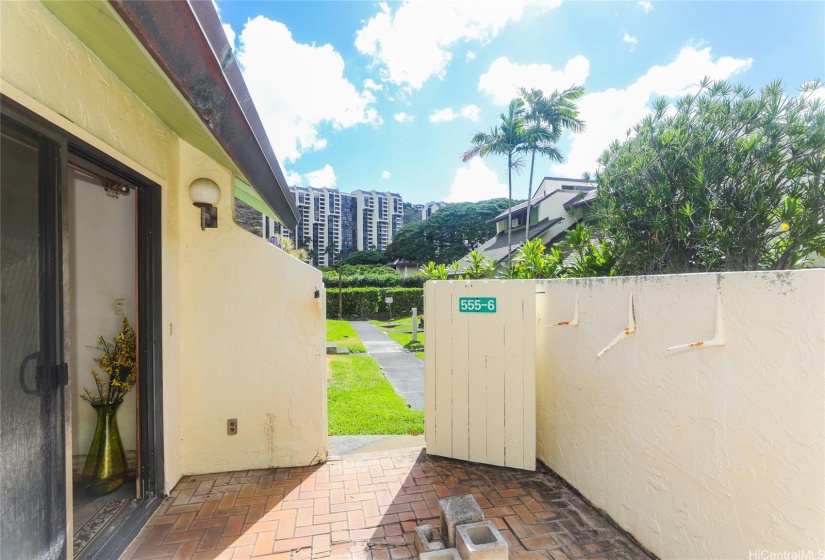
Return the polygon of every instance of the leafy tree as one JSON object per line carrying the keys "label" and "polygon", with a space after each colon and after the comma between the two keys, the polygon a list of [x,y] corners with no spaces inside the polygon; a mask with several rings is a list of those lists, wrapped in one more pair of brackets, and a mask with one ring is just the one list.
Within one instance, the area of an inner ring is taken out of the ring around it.
{"label": "leafy tree", "polygon": [[385,265],[388,261],[387,255],[383,252],[371,249],[369,250],[354,251],[348,254],[345,258],[341,260],[341,265]]}
{"label": "leafy tree", "polygon": [[526,139],[521,149],[531,154],[530,172],[528,189],[525,239],[529,239],[530,215],[532,203],[534,166],[536,155],[544,156],[555,162],[562,162],[564,158],[556,146],[564,130],[575,132],[584,131],[585,123],[578,118],[579,112],[575,102],[584,94],[584,87],[575,85],[563,91],[555,91],[547,98],[541,90],[520,88],[519,92],[527,107],[525,116],[526,128]]}
{"label": "leafy tree", "polygon": [[404,226],[394,236],[386,251],[387,261],[399,259],[422,263],[432,261],[439,263],[447,263],[461,258],[495,234],[495,225],[486,223],[507,208],[508,203],[506,199],[494,199],[477,203],[462,203],[450,204],[436,212],[428,219]]}
{"label": "leafy tree", "polygon": [[436,258],[436,250],[434,242],[435,232],[431,232],[433,223],[426,223],[430,220],[425,220],[406,224],[396,232],[387,248],[387,258],[389,262],[399,259],[414,262],[427,262]]}
{"label": "leafy tree", "polygon": [[604,236],[614,241],[620,272],[628,274],[649,274],[728,270],[785,269],[804,265],[809,254],[825,252],[825,112],[822,101],[813,98],[819,82],[807,83],[798,96],[787,95],[779,82],[770,83],[758,93],[744,86],[704,79],[697,94],[684,96],[673,107],[664,100],[655,101],[652,113],[633,128],[624,142],[614,142],[599,159],[596,211]]}
{"label": "leafy tree", "polygon": [[522,166],[523,146],[527,138],[527,132],[525,128],[525,105],[523,99],[513,99],[508,106],[508,113],[500,115],[500,125],[491,129],[490,133],[477,132],[471,140],[472,147],[463,154],[462,159],[465,163],[476,156],[485,157],[489,155],[506,155],[508,172],[508,255],[512,254],[512,242],[511,238],[512,224],[512,176],[514,171],[518,172]]}

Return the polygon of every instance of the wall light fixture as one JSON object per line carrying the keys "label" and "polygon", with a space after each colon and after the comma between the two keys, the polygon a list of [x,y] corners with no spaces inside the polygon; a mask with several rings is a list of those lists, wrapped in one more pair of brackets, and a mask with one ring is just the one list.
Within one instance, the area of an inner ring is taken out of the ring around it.
{"label": "wall light fixture", "polygon": [[197,178],[189,185],[189,195],[194,205],[201,209],[201,229],[212,228],[217,228],[218,223],[216,206],[221,197],[221,192],[219,186],[213,181],[207,178]]}

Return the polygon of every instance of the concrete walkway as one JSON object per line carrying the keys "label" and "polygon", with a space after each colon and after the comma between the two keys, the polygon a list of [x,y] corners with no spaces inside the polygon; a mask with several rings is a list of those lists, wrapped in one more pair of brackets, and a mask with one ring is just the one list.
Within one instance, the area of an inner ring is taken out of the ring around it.
{"label": "concrete walkway", "polygon": [[376,361],[396,391],[407,403],[412,409],[424,410],[424,362],[408,351],[378,328],[367,321],[351,321],[350,323],[365,346],[369,355]]}
{"label": "concrete walkway", "polygon": [[400,435],[364,435],[360,436],[329,436],[329,457],[335,457],[354,454],[425,446],[424,436]]}

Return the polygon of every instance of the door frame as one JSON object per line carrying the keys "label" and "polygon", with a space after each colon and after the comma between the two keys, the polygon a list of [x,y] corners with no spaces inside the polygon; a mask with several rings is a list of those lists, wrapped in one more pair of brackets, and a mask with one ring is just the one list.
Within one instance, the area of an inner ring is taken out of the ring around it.
{"label": "door frame", "polygon": [[[84,558],[98,558],[116,557],[134,538],[165,495],[162,354],[163,326],[162,309],[162,219],[161,186],[85,141],[75,136],[8,97],[0,93],[0,111],[3,116],[58,141],[58,177],[54,199],[63,227],[56,237],[52,262],[62,265],[49,274],[57,274],[58,288],[63,304],[54,310],[62,342],[62,361],[70,350],[64,333],[69,281],[68,268],[68,201],[67,163],[70,154],[77,156],[135,186],[137,199],[136,239],[137,243],[137,312],[136,331],[138,358],[138,408],[139,500],[123,509],[107,530],[100,534],[84,553]],[[66,527],[70,527],[71,467],[71,452],[67,443],[63,462],[66,472]],[[67,442],[71,441],[71,409],[68,391],[62,391],[63,422],[67,427]],[[72,535],[66,535],[70,543]]]}

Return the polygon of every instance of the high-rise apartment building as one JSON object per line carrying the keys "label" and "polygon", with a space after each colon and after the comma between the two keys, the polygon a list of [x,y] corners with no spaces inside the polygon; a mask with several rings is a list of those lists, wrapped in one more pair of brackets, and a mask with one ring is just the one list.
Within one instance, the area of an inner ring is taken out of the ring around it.
{"label": "high-rise apartment building", "polygon": [[403,201],[400,195],[394,193],[356,190],[351,195],[356,199],[358,220],[357,235],[357,246],[358,250],[374,249],[384,251],[394,235],[403,225]]}
{"label": "high-rise apartment building", "polygon": [[311,262],[318,266],[330,266],[336,264],[341,256],[356,250],[373,249],[384,250],[403,223],[403,201],[400,195],[394,193],[357,190],[351,194],[341,192],[337,189],[304,187],[289,187],[299,210],[300,220],[295,230],[287,230],[267,216],[263,217],[262,236],[267,239],[275,234],[280,234],[293,240],[295,246],[311,249]]}

